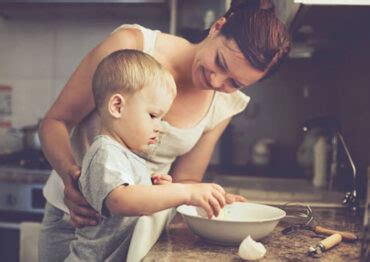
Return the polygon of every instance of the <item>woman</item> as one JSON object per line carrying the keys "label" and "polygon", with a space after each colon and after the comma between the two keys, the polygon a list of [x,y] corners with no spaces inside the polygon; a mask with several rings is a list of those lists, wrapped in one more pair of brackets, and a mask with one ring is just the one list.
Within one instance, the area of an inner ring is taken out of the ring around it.
{"label": "woman", "polygon": [[[59,226],[62,233],[74,229],[66,224],[57,224],[59,214],[55,208],[70,210],[72,224],[76,227],[95,224],[98,218],[96,212],[92,210],[76,189],[76,180],[79,176],[81,159],[92,138],[98,132],[99,120],[94,108],[91,87],[92,76],[98,63],[107,55],[119,49],[138,49],[150,54],[172,73],[177,85],[177,96],[170,110],[163,120],[164,131],[159,142],[150,152],[137,152],[148,161],[151,171],[165,173],[169,172],[175,182],[194,183],[201,181],[216,143],[233,116],[245,108],[250,99],[237,89],[254,84],[274,69],[289,50],[288,35],[282,23],[276,18],[273,8],[261,6],[260,1],[252,0],[234,1],[229,11],[212,25],[206,38],[198,44],[191,44],[183,38],[151,30],[135,25],[124,25],[114,31],[111,35],[95,48],[84,58],[43,120],[40,129],[40,135],[45,155],[55,170],[44,189],[44,193],[49,203],[46,208],[40,245],[52,241],[59,236],[48,235],[48,227]],[[243,201],[242,197],[228,194],[228,202]],[[57,244],[68,246],[70,238],[59,239]],[[71,139],[68,133],[74,128]],[[63,197],[64,185],[64,203],[59,202]]]}

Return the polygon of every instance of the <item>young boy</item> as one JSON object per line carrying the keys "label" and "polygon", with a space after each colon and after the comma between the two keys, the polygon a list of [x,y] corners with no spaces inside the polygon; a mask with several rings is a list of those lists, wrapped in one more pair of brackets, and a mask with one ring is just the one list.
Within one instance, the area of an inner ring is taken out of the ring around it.
{"label": "young boy", "polygon": [[154,187],[144,160],[133,153],[149,150],[152,144],[156,143],[161,127],[161,119],[169,109],[176,95],[176,87],[172,76],[152,57],[142,52],[135,50],[120,50],[111,54],[101,61],[97,68],[93,78],[93,93],[97,109],[101,118],[101,130],[99,135],[95,137],[83,160],[79,186],[82,193],[91,206],[101,214],[102,218],[98,225],[76,229],[76,239],[70,243],[70,254],[65,261],[125,261],[131,237],[136,222],[139,215],[148,215],[158,211],[184,204],[200,206],[207,212],[208,216],[217,215],[225,203],[224,190],[216,184],[185,184],[171,183],[171,178],[167,175],[155,175],[153,179]]}

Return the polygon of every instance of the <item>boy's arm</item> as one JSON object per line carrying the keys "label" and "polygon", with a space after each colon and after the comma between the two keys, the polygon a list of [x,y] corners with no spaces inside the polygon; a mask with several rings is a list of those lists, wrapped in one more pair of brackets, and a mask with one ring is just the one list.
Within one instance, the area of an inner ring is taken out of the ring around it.
{"label": "boy's arm", "polygon": [[199,206],[205,210],[210,218],[214,215],[217,216],[222,208],[225,204],[225,192],[222,187],[216,184],[208,184],[204,183],[198,184],[188,184],[172,183],[174,184],[155,185],[139,185],[119,186],[109,193],[105,200],[105,205],[111,214],[116,214],[130,216],[148,215],[165,209],[175,207],[184,204]]}

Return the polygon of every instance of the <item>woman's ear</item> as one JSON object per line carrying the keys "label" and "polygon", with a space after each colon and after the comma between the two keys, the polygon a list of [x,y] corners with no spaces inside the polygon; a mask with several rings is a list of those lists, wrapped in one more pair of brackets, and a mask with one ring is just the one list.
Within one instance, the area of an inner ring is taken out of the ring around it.
{"label": "woman's ear", "polygon": [[209,34],[214,34],[219,32],[222,28],[226,22],[226,18],[225,17],[221,17],[216,21],[214,22],[209,31]]}
{"label": "woman's ear", "polygon": [[122,95],[117,93],[118,94],[114,94],[109,98],[108,105],[108,111],[112,117],[113,116],[115,118],[119,118],[122,116],[125,103],[125,99]]}

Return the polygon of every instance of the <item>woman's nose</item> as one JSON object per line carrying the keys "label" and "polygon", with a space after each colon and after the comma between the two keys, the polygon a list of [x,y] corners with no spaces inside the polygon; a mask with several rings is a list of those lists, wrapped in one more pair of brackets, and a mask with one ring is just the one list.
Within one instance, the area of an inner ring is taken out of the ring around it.
{"label": "woman's nose", "polygon": [[226,74],[219,72],[212,72],[210,75],[210,84],[211,84],[213,88],[218,89],[222,88],[224,84],[227,80],[228,76]]}

